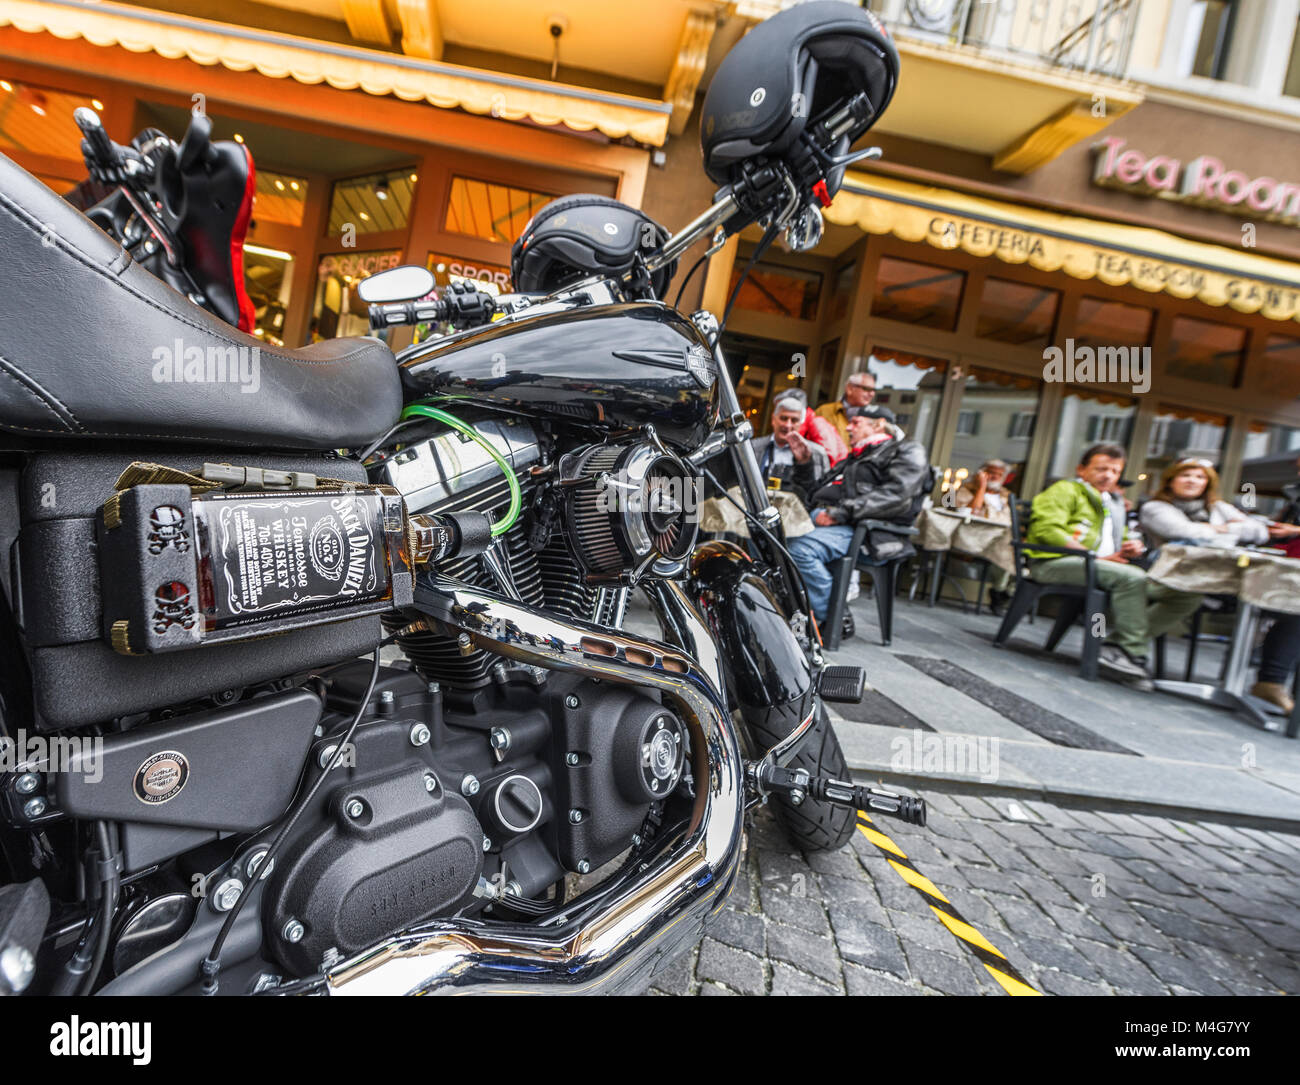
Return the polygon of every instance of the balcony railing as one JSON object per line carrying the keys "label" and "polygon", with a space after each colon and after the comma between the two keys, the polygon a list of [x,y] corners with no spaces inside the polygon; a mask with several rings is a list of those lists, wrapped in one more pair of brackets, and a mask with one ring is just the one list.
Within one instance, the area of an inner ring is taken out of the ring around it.
{"label": "balcony railing", "polygon": [[883,19],[891,31],[903,38],[960,46],[1004,59],[1114,77],[1125,77],[1141,0],[868,0],[866,5]]}

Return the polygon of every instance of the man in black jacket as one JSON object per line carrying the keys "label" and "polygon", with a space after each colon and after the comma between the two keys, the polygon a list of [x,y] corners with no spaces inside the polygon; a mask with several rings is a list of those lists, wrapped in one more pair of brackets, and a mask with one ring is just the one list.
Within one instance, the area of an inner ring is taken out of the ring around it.
{"label": "man in black jacket", "polygon": [[[909,527],[919,513],[930,478],[929,460],[923,448],[894,424],[894,415],[885,407],[873,406],[859,409],[869,420],[871,433],[867,442],[819,484],[812,494],[814,532],[792,539],[788,548],[804,579],[812,607],[819,621],[826,621],[833,581],[828,564],[847,555],[857,522],[868,518]],[[869,539],[876,557],[883,561],[901,555],[909,544],[895,536],[880,531],[878,539]]]}

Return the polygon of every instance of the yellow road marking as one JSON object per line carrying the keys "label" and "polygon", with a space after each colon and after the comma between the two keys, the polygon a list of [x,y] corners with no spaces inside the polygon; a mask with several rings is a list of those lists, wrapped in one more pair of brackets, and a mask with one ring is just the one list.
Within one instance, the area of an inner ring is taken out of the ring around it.
{"label": "yellow road marking", "polygon": [[[904,852],[885,834],[874,828],[870,816],[858,810],[859,820],[858,827],[865,837],[884,853],[887,861],[898,873],[902,879],[923,895],[932,910],[949,931],[968,947],[993,978],[1011,996],[1042,996],[1040,992],[1024,982],[1002,952],[992,945],[979,931],[957,914],[957,910],[929,879],[916,870]],[[986,954],[998,959],[997,967],[983,958]],[[940,901],[950,912],[936,906],[931,900]],[[902,862],[890,856],[897,856]]]}

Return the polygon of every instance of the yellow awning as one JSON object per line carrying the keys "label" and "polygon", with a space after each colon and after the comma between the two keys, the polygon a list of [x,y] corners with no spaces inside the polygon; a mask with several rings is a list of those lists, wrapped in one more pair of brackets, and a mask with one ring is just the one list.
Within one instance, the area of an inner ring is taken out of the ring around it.
{"label": "yellow awning", "polygon": [[118,46],[132,52],[152,52],[169,59],[187,58],[202,65],[221,65],[233,71],[255,71],[272,78],[290,78],[310,86],[324,82],[337,89],[362,91],[512,120],[527,118],[544,125],[561,125],[577,131],[598,130],[613,139],[628,137],[652,147],[665,144],[672,107],[667,103],[302,38],[95,0],[5,0],[0,5],[0,26],[9,25],[29,33],[45,32],[66,40],[81,38],[97,46]]}
{"label": "yellow awning", "polygon": [[825,217],[835,225],[856,225],[869,233],[890,234],[910,242],[924,241],[938,249],[959,249],[980,257],[994,256],[1010,264],[1026,264],[1043,271],[1062,271],[1078,279],[1096,278],[1109,285],[1130,285],[1148,292],[1160,292],[1282,321],[1300,320],[1300,265],[1243,251],[1191,241],[1162,231],[1054,213],[876,175],[850,172]]}

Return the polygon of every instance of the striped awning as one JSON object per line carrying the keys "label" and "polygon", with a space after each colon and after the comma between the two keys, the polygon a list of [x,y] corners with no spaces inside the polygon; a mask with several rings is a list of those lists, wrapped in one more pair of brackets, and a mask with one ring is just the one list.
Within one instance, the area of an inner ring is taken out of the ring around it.
{"label": "striped awning", "polygon": [[851,172],[825,214],[829,221],[932,246],[1029,266],[1047,272],[1062,271],[1078,279],[1097,279],[1109,285],[1129,285],[1148,292],[1161,292],[1280,321],[1300,321],[1300,264],[1186,239],[1159,230],[1060,214],[882,176]]}
{"label": "striped awning", "polygon": [[97,0],[4,0],[0,5],[0,25],[31,33],[47,33],[65,40],[81,38],[97,46],[118,47],[134,53],[152,52],[169,59],[185,58],[205,66],[219,65],[234,71],[256,71],[265,76],[381,95],[515,121],[526,118],[543,125],[560,125],[581,132],[597,130],[615,140],[627,137],[657,148],[665,143],[673,107],[668,103],[314,40]]}

